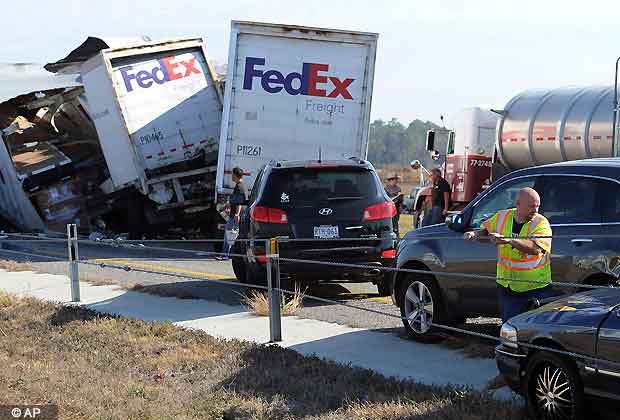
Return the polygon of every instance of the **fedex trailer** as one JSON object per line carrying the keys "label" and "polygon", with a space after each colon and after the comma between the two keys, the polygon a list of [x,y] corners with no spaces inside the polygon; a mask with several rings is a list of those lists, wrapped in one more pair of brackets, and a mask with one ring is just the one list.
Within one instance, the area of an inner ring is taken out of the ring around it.
{"label": "fedex trailer", "polygon": [[13,99],[3,104],[12,120],[15,115],[24,120],[23,128],[1,138],[0,159],[5,167],[11,161],[11,171],[2,171],[19,184],[10,190],[0,181],[0,197],[12,197],[12,208],[22,209],[14,218],[14,224],[24,230],[62,230],[65,223],[76,223],[82,232],[104,229],[113,232],[128,232],[134,237],[186,228],[211,235],[221,219],[215,208],[215,178],[222,111],[222,95],[218,77],[210,66],[203,39],[185,39],[135,43],[113,48],[100,48],[101,42],[93,44],[90,38],[66,58],[50,66],[58,69],[67,62],[71,65],[70,71],[79,73],[81,83],[70,84],[65,88],[26,91],[19,101]]}
{"label": "fedex trailer", "polygon": [[216,185],[219,194],[230,193],[233,186],[229,176],[234,167],[241,167],[246,173],[246,184],[251,187],[260,168],[270,160],[365,158],[367,153],[368,135],[377,42],[378,34],[264,23],[232,21],[228,67],[220,138]]}

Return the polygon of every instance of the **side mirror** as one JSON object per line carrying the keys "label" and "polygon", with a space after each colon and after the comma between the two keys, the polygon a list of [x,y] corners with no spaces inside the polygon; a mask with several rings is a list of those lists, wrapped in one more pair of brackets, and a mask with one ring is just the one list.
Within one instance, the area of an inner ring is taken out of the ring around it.
{"label": "side mirror", "polygon": [[433,130],[429,130],[427,131],[426,140],[426,150],[430,152],[436,151],[435,150],[435,131]]}
{"label": "side mirror", "polygon": [[433,150],[431,157],[432,160],[437,161],[440,159],[440,155],[438,151],[437,150]]}
{"label": "side mirror", "polygon": [[453,214],[446,217],[446,221],[445,222],[448,228],[451,230],[458,232],[463,232],[465,229],[465,219],[463,214],[461,213],[456,213],[458,214]]}
{"label": "side mirror", "polygon": [[526,310],[529,311],[539,308],[541,305],[542,307],[540,300],[537,298],[531,298],[527,301]]}
{"label": "side mirror", "polygon": [[454,223],[453,219],[454,215],[450,215],[446,217],[445,222],[448,228],[452,230]]}

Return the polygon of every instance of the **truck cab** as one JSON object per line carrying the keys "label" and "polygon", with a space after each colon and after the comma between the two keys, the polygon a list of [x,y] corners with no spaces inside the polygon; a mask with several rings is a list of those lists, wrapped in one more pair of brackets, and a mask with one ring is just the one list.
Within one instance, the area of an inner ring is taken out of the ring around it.
{"label": "truck cab", "polygon": [[[496,126],[499,116],[491,111],[477,107],[464,109],[458,113],[455,119],[454,130],[444,129],[427,131],[426,148],[434,160],[439,162],[444,161],[441,165],[442,175],[451,186],[451,210],[460,210],[490,185],[491,180],[495,145],[495,134]],[[431,205],[432,185],[426,185],[418,189],[415,200],[415,209],[418,214],[418,220],[421,221],[422,215]]]}

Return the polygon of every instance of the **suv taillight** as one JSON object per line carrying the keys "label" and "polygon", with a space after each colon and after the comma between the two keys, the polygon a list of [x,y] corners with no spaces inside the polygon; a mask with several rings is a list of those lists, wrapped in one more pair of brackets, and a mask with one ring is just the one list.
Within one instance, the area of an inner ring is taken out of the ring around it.
{"label": "suv taillight", "polygon": [[389,249],[381,252],[381,258],[391,259],[392,258],[396,258],[397,253],[396,249]]}
{"label": "suv taillight", "polygon": [[254,206],[251,210],[250,214],[251,220],[263,223],[286,224],[288,223],[288,218],[286,212],[279,209],[271,208],[260,206]]}
{"label": "suv taillight", "polygon": [[372,205],[366,208],[363,215],[363,221],[372,221],[384,219],[391,218],[397,214],[395,203],[391,202],[384,202]]}

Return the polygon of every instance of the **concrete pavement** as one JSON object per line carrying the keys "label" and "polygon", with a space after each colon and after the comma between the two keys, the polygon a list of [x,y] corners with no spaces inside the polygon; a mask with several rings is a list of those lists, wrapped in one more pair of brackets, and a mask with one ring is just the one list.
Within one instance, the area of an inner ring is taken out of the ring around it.
{"label": "concrete pavement", "polygon": [[[284,341],[278,344],[306,355],[311,355],[374,370],[384,375],[430,384],[470,386],[481,390],[497,373],[494,360],[466,358],[458,351],[401,339],[395,336],[366,329],[349,327],[332,323],[295,317],[283,317],[282,322],[282,332]],[[123,290],[113,286],[95,286],[80,282],[82,305],[97,311],[150,321],[170,321],[179,326],[202,330],[211,335],[229,339],[241,339],[265,344],[269,342],[269,323],[267,317],[257,317],[247,312],[245,307],[198,299],[193,300],[161,297],[142,293]],[[20,295],[29,295],[46,301],[70,303],[70,284],[67,276],[24,272],[13,273],[0,270],[0,290]],[[503,390],[504,396],[509,395]]]}

